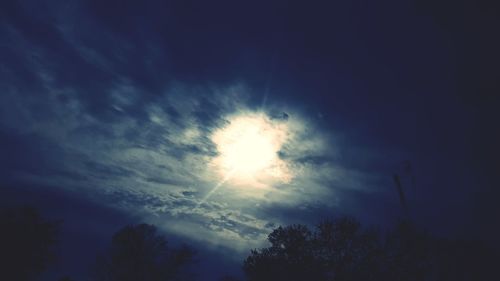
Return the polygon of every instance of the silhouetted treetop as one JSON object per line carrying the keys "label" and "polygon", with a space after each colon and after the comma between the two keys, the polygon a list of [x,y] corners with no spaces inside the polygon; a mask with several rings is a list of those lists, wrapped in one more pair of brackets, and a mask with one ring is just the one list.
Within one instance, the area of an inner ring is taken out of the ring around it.
{"label": "silhouetted treetop", "polygon": [[55,257],[54,248],[59,229],[59,223],[42,218],[36,209],[28,207],[22,208],[0,210],[0,258],[1,262],[0,275],[0,280],[15,280],[22,281],[35,279],[41,273],[45,270]]}
{"label": "silhouetted treetop", "polygon": [[334,220],[323,221],[312,231],[302,224],[276,228],[267,238],[272,246],[258,250],[252,250],[242,266],[248,281],[265,281],[269,280],[304,281],[311,280],[324,281],[349,281],[368,280],[399,281],[498,280],[498,274],[495,267],[499,257],[497,252],[477,241],[460,241],[435,238],[408,221],[401,221],[383,237],[376,229],[364,229],[356,219],[345,217]]}
{"label": "silhouetted treetop", "polygon": [[336,220],[321,222],[313,232],[303,225],[294,225],[275,229],[269,236],[270,247],[258,250],[253,250],[244,263],[244,270],[249,281],[258,280],[352,280],[356,276],[360,275],[360,271],[364,268],[368,269],[372,260],[380,251],[379,241],[373,232],[362,230],[358,222],[350,218],[344,218]]}
{"label": "silhouetted treetop", "polygon": [[192,262],[195,254],[193,250],[186,246],[170,249],[165,238],[157,233],[156,226],[145,224],[125,226],[112,237],[112,242],[108,253],[104,256],[98,258],[95,280],[104,281],[152,281],[179,280],[186,277],[181,274],[184,267]]}

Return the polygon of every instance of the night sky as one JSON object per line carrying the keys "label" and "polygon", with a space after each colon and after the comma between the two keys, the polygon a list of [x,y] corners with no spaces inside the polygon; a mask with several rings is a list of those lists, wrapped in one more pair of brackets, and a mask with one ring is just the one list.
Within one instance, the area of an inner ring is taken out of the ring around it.
{"label": "night sky", "polygon": [[116,0],[0,1],[0,206],[34,205],[47,217],[64,220],[58,261],[40,280],[51,280],[66,273],[82,281],[97,253],[105,248],[112,234],[127,224],[154,223],[174,244],[184,242],[194,246],[200,254],[199,274],[212,281],[224,273],[240,274],[241,261],[252,248],[266,246],[266,237],[276,226],[296,223],[313,224],[329,216],[352,215],[367,224],[388,225],[404,215],[392,175],[400,174],[412,220],[434,233],[493,241],[500,237],[498,222],[499,113],[500,45],[498,9],[484,1],[419,0],[297,1],[147,1]]}

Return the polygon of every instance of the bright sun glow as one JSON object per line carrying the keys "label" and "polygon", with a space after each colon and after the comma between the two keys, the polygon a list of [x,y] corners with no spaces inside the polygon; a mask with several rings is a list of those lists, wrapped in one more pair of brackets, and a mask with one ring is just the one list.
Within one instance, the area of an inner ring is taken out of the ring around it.
{"label": "bright sun glow", "polygon": [[265,176],[280,176],[280,169],[283,161],[279,159],[278,153],[286,139],[287,135],[286,123],[283,122],[270,120],[265,114],[248,114],[236,116],[228,121],[231,122],[225,127],[217,131],[212,137],[213,142],[215,143],[220,154],[216,161],[226,178],[229,174],[233,178],[254,178]]}

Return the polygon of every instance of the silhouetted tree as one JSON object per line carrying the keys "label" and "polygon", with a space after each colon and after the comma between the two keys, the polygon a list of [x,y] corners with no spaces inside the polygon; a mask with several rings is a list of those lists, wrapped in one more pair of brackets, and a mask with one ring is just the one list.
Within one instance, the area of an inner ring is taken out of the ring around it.
{"label": "silhouetted tree", "polygon": [[380,235],[376,229],[362,229],[360,223],[354,219],[349,217],[344,217],[333,221],[324,221],[319,224],[315,233],[314,242],[314,246],[320,261],[323,263],[323,267],[326,272],[326,280],[378,280],[381,275],[381,265],[383,262],[383,251],[380,239]]}
{"label": "silhouetted tree", "polygon": [[249,280],[304,280],[308,279],[313,280],[319,280],[323,273],[319,268],[320,264],[316,258],[313,247],[312,234],[305,226],[299,225],[294,225],[286,227],[280,227],[274,230],[268,237],[271,247],[258,250],[252,250],[251,254],[244,262],[244,270],[246,275]]}
{"label": "silhouetted tree", "polygon": [[156,228],[152,225],[144,224],[139,224],[125,227],[113,236],[111,246],[107,255],[98,258],[95,279],[101,281],[150,281],[183,280],[188,278],[182,274],[182,269],[193,261],[194,251],[187,246],[183,246],[179,248],[171,249],[167,246],[167,240],[162,236],[157,234]]}
{"label": "silhouetted tree", "polygon": [[298,280],[377,280],[382,254],[382,249],[376,230],[362,230],[358,222],[350,218],[342,218],[337,220],[321,222],[313,233],[304,225],[294,225],[275,229],[268,237],[271,246],[260,250],[253,250],[244,262],[243,268],[249,281],[260,280],[285,280],[289,281]]}
{"label": "silhouetted tree", "polygon": [[54,247],[59,228],[59,222],[49,221],[41,217],[36,209],[28,207],[23,208],[0,210],[0,280],[14,280],[18,281],[33,280],[46,269],[50,262],[55,258]]}
{"label": "silhouetted tree", "polygon": [[270,247],[252,251],[244,262],[243,269],[249,281],[283,280],[292,281],[321,280],[342,281],[369,280],[400,281],[423,281],[498,280],[499,276],[495,266],[499,259],[498,252],[478,241],[463,241],[444,239],[437,239],[408,221],[401,221],[382,239],[378,231],[372,229],[364,230],[356,220],[349,218],[341,218],[336,220],[321,222],[312,233],[306,226],[298,225],[277,228],[269,236]]}
{"label": "silhouetted tree", "polygon": [[387,235],[385,243],[385,263],[387,266],[385,280],[404,281],[431,280],[437,260],[435,239],[425,232],[420,230],[408,221],[404,220],[396,224],[395,228]]}

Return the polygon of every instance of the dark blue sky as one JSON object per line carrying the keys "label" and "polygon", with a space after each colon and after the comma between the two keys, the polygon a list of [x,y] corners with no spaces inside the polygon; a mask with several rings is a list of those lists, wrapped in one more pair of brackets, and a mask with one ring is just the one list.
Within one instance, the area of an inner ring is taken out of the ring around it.
{"label": "dark blue sky", "polygon": [[[203,271],[216,276],[227,266],[233,273],[250,248],[262,245],[266,234],[279,224],[316,222],[325,217],[348,213],[367,223],[385,225],[396,220],[401,212],[391,174],[402,174],[413,219],[433,231],[447,235],[472,236],[492,241],[500,235],[496,221],[498,190],[498,107],[500,50],[498,10],[485,1],[418,0],[410,1],[191,1],[4,1],[0,3],[0,204],[34,204],[51,217],[64,219],[66,233],[60,252],[69,257],[50,273],[82,276],[98,251],[104,248],[112,233],[127,223],[151,222],[175,240],[195,244],[205,257],[222,255],[221,265],[202,264]],[[231,180],[207,199],[203,199],[221,179],[215,171],[221,151],[213,136],[243,115],[262,111],[273,128],[285,125],[290,135],[279,151],[279,165],[289,177],[269,177],[257,192]],[[406,161],[411,162],[411,174],[403,168]],[[289,118],[276,118],[285,112]]]}

